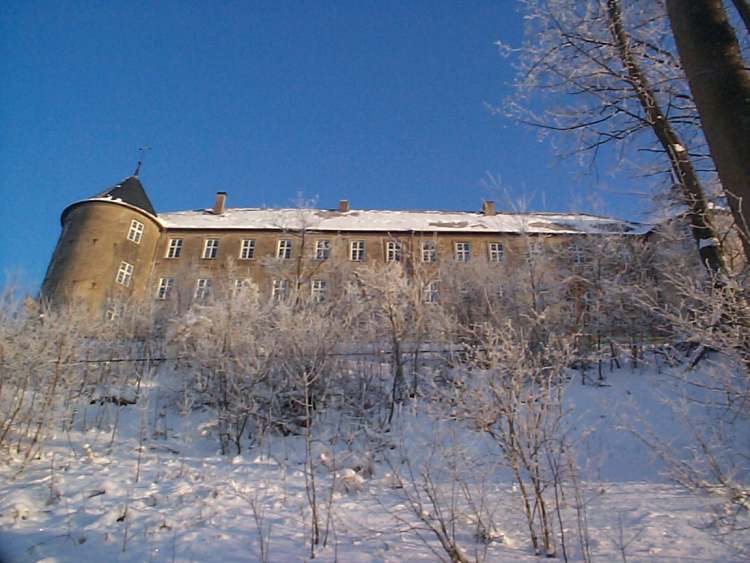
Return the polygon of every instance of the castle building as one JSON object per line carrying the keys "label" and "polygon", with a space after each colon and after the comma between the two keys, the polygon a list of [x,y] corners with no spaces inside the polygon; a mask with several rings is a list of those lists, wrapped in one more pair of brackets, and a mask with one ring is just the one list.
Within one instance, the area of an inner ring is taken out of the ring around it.
{"label": "castle building", "polygon": [[227,194],[219,191],[212,208],[157,214],[138,176],[132,176],[93,197],[71,204],[61,214],[62,231],[42,285],[42,296],[51,303],[79,303],[114,316],[119,305],[136,300],[150,299],[183,308],[226,295],[251,285],[269,299],[283,299],[293,291],[322,302],[343,289],[359,268],[398,262],[409,272],[427,273],[426,299],[437,298],[436,277],[440,268],[460,268],[469,263],[480,263],[496,269],[498,278],[523,265],[530,255],[550,245],[566,249],[572,261],[584,261],[583,241],[593,238],[644,236],[651,228],[647,225],[587,214],[498,212],[492,202],[485,201],[480,212],[356,210],[343,199],[336,210],[306,209],[227,208]]}

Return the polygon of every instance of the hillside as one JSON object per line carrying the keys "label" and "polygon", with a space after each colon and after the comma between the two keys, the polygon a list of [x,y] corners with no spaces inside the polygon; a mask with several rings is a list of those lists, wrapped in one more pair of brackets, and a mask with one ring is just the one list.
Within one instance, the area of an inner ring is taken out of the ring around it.
{"label": "hillside", "polygon": [[[396,412],[389,431],[365,421],[354,421],[332,408],[319,416],[306,449],[305,432],[287,436],[268,431],[239,455],[220,455],[215,420],[208,408],[185,403],[184,373],[163,367],[141,382],[141,393],[136,404],[92,403],[85,414],[89,429],[55,433],[37,458],[22,464],[20,458],[0,466],[0,557],[1,561],[217,561],[299,561],[309,559],[311,527],[309,467],[314,473],[321,530],[316,560],[358,562],[448,560],[448,554],[427,525],[442,521],[469,561],[536,561],[528,536],[517,485],[492,440],[454,413],[446,402],[424,398],[407,400]],[[587,548],[590,561],[740,561],[750,552],[748,537],[712,526],[716,499],[689,493],[670,479],[665,465],[643,441],[653,435],[670,444],[671,453],[688,461],[693,437],[679,409],[674,409],[685,388],[685,367],[652,363],[608,371],[603,385],[581,385],[580,373],[570,369],[565,391],[566,424],[577,457],[577,484],[567,483],[560,506],[567,558],[581,561]],[[705,430],[720,419],[712,406],[690,404],[689,417]],[[718,368],[704,361],[690,377],[706,378]],[[732,426],[733,438],[747,445],[749,430],[740,424]],[[563,557],[556,514],[557,556]]]}

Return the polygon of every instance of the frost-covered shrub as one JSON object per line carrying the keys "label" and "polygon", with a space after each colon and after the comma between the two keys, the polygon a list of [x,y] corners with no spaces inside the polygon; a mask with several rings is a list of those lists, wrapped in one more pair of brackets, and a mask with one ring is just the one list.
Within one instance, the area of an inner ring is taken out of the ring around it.
{"label": "frost-covered shrub", "polygon": [[222,451],[227,452],[231,443],[239,453],[244,438],[249,438],[251,443],[269,430],[295,435],[311,423],[310,417],[326,408],[332,399],[338,398],[340,406],[347,403],[341,400],[343,387],[356,388],[349,373],[342,365],[334,351],[346,339],[347,319],[334,313],[331,305],[312,303],[261,303],[256,300],[233,299],[194,309],[169,323],[168,336],[172,354],[179,356],[194,395],[193,404],[206,406],[215,411]]}
{"label": "frost-covered shrub", "polygon": [[152,340],[143,333],[149,325],[146,312],[136,309],[116,320],[93,317],[90,312],[72,307],[58,307],[54,309],[41,309],[31,300],[23,306],[6,300],[0,316],[0,446],[27,460],[43,448],[46,439],[55,432],[87,428],[92,425],[110,428],[117,418],[113,409],[136,401],[140,380],[150,363]]}

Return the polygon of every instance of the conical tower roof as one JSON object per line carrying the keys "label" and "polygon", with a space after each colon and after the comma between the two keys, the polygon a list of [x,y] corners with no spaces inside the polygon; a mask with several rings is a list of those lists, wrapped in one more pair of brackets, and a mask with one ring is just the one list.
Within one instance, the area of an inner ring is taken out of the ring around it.
{"label": "conical tower roof", "polygon": [[110,198],[114,200],[119,200],[139,208],[147,212],[152,215],[156,216],[157,214],[138,176],[130,176],[119,183],[94,196],[94,198]]}

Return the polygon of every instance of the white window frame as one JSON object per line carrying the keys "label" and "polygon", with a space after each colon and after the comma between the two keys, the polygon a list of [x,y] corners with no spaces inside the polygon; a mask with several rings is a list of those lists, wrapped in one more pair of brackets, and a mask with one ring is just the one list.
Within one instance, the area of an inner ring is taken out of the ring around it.
{"label": "white window frame", "polygon": [[468,262],[471,258],[472,246],[471,242],[467,241],[456,241],[454,244],[454,257],[456,262]]}
{"label": "white window frame", "polygon": [[617,246],[616,254],[624,263],[628,263],[633,259],[634,255],[633,248],[627,243],[623,240],[619,240],[615,242]]}
{"label": "white window frame", "polygon": [[219,239],[214,238],[210,238],[204,240],[203,250],[201,255],[202,259],[212,260],[218,258]]}
{"label": "white window frame", "polygon": [[204,301],[208,300],[211,296],[213,287],[212,279],[208,278],[199,278],[196,283],[194,295],[194,300],[199,301]]}
{"label": "white window frame", "polygon": [[345,291],[348,298],[353,298],[357,301],[362,301],[364,297],[364,284],[357,278],[348,280]]}
{"label": "white window frame", "polygon": [[115,282],[126,287],[130,287],[134,271],[134,266],[125,261],[121,261],[115,278]]}
{"label": "white window frame", "polygon": [[495,297],[497,300],[501,300],[505,298],[506,296],[506,290],[505,286],[501,283],[497,283],[495,286]]}
{"label": "white window frame", "polygon": [[421,244],[421,261],[424,263],[433,263],[437,262],[437,244],[435,240],[424,240]]}
{"label": "white window frame", "polygon": [[402,258],[402,243],[399,241],[386,241],[386,262],[401,262]]}
{"label": "white window frame", "polygon": [[118,301],[110,301],[107,303],[107,307],[105,311],[105,319],[108,321],[114,321],[121,317],[124,314],[125,308],[123,303]]}
{"label": "white window frame", "polygon": [[327,301],[328,291],[328,284],[326,280],[317,279],[313,279],[311,282],[311,298],[313,302],[318,303],[322,303]]}
{"label": "white window frame", "polygon": [[136,244],[140,244],[142,240],[144,231],[144,224],[137,220],[133,219],[131,222],[130,228],[127,237],[127,239],[135,243]]}
{"label": "white window frame", "polygon": [[168,259],[175,259],[180,257],[183,245],[183,238],[170,238],[168,242],[167,250],[165,256]]}
{"label": "white window frame", "polygon": [[465,303],[471,300],[473,296],[472,293],[472,288],[466,283],[462,283],[458,290],[458,295],[460,300]]}
{"label": "white window frame", "polygon": [[169,299],[171,293],[174,288],[175,284],[175,278],[169,277],[163,277],[159,279],[159,285],[158,285],[156,298],[163,301]]}
{"label": "white window frame", "polygon": [[237,279],[233,280],[232,287],[232,295],[236,296],[245,292],[249,290],[251,286],[251,281],[246,278]]}
{"label": "white window frame", "polygon": [[321,261],[330,259],[331,249],[331,241],[327,239],[321,239],[315,241],[315,259]]}
{"label": "white window frame", "polygon": [[580,265],[586,263],[586,256],[585,249],[577,241],[570,244],[569,251],[572,257],[573,264]]}
{"label": "white window frame", "polygon": [[284,260],[292,258],[293,242],[291,239],[279,239],[277,242],[277,251],[276,255],[278,259],[284,259]]}
{"label": "white window frame", "polygon": [[241,241],[241,245],[239,257],[240,260],[251,260],[255,258],[256,243],[256,239],[244,239]]}
{"label": "white window frame", "polygon": [[493,241],[488,243],[488,258],[489,262],[494,263],[499,263],[503,261],[504,257],[504,246],[502,242],[497,241]]}
{"label": "white window frame", "polygon": [[271,297],[274,302],[280,302],[288,299],[289,295],[289,280],[283,279],[274,279],[272,282],[272,288]]}
{"label": "white window frame", "polygon": [[430,281],[423,287],[422,298],[423,303],[428,304],[437,304],[439,299],[439,281]]}
{"label": "white window frame", "polygon": [[351,240],[350,243],[350,250],[349,255],[350,261],[360,262],[365,261],[366,257],[366,247],[365,240]]}
{"label": "white window frame", "polygon": [[539,240],[529,241],[526,251],[526,258],[529,263],[539,258],[543,255],[544,251],[544,247],[543,243]]}

